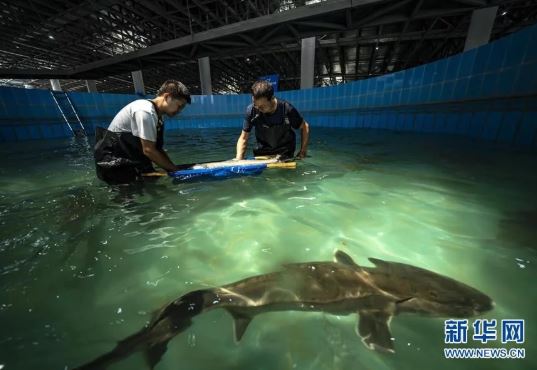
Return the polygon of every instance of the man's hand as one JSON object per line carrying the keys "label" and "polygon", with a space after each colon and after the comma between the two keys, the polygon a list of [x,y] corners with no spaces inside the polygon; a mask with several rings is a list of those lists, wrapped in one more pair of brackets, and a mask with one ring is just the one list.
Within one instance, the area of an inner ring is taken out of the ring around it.
{"label": "man's hand", "polygon": [[305,158],[307,155],[307,151],[301,151],[296,155],[296,159],[300,160]]}
{"label": "man's hand", "polygon": [[305,121],[304,120],[300,128],[301,132],[301,145],[300,147],[301,149],[297,156],[296,155],[297,159],[302,159],[306,157],[309,140],[309,124]]}

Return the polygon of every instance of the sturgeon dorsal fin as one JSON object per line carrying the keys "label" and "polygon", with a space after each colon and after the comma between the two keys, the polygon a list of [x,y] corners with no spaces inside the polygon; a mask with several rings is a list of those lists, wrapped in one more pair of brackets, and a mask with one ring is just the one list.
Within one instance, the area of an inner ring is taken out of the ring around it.
{"label": "sturgeon dorsal fin", "polygon": [[253,317],[238,313],[232,310],[227,309],[229,310],[227,311],[232,315],[234,322],[233,321],[234,333],[234,338],[236,342],[239,342],[242,338],[245,332]]}
{"label": "sturgeon dorsal fin", "polygon": [[346,265],[350,267],[356,267],[358,266],[350,256],[346,253],[340,250],[336,250],[334,257],[336,261],[337,262]]}
{"label": "sturgeon dorsal fin", "polygon": [[379,259],[371,257],[367,259],[374,264],[377,268],[388,268],[392,263]]}

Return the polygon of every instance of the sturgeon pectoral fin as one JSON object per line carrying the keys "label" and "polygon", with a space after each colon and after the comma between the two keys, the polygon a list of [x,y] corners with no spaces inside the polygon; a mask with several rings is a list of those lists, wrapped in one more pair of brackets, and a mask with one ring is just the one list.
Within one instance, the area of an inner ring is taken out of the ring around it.
{"label": "sturgeon pectoral fin", "polygon": [[369,349],[395,353],[393,344],[392,335],[389,328],[389,323],[392,316],[386,312],[373,312],[361,311],[359,314],[359,320],[357,328],[357,332],[361,337],[363,342]]}
{"label": "sturgeon pectoral fin", "polygon": [[234,328],[234,338],[236,342],[239,342],[242,338],[245,332],[253,317],[241,314],[231,310],[227,311],[232,315],[234,322],[233,324]]}

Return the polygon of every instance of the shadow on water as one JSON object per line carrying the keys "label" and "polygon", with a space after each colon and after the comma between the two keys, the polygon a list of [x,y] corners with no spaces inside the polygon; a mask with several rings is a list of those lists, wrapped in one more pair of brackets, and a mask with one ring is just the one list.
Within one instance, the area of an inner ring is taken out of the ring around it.
{"label": "shadow on water", "polygon": [[[39,268],[43,259],[49,259],[61,254],[58,264],[65,262],[78,246],[78,240],[86,237],[87,230],[98,217],[100,210],[93,194],[84,187],[72,187],[62,190],[55,189],[55,193],[47,192],[45,196],[28,192],[5,207],[11,216],[16,218],[18,222],[5,221],[4,236],[4,247],[1,251],[3,255],[4,265],[2,270],[4,274],[18,271],[28,279],[27,273]],[[25,220],[26,224],[20,224],[20,220]]]}
{"label": "shadow on water", "polygon": [[[106,248],[120,248],[120,246],[108,245],[108,241],[123,225],[123,218],[126,213],[132,218],[141,217],[153,211],[158,207],[169,202],[170,197],[174,195],[171,188],[167,184],[156,179],[127,185],[113,186],[103,186],[97,189],[79,189],[76,193],[69,196],[66,203],[61,207],[76,210],[67,214],[62,212],[65,218],[58,222],[62,235],[66,237],[65,244],[67,248],[61,260],[65,263],[76,254],[78,260],[83,260],[80,270],[84,273],[94,270],[102,250]],[[122,250],[118,249],[116,253]]]}
{"label": "shadow on water", "polygon": [[84,261],[77,270],[81,273],[93,270],[98,259],[99,249],[110,233],[109,218],[117,215],[117,211],[123,209],[137,209],[140,198],[148,197],[157,202],[169,196],[169,191],[164,191],[166,187],[155,184],[137,184],[132,186],[111,188],[106,186],[97,187],[91,185],[53,187],[13,194],[5,194],[0,205],[0,219],[2,223],[2,241],[0,245],[0,252],[3,261],[1,271],[3,275],[17,272],[26,277],[26,272],[38,269],[43,259],[47,258],[47,264],[51,263],[57,266],[72,265],[73,260]]}
{"label": "shadow on water", "polygon": [[107,207],[103,204],[98,203],[95,196],[85,188],[79,188],[71,191],[64,199],[59,211],[57,222],[59,234],[63,237],[63,241],[64,249],[60,264],[65,266],[75,253],[85,255],[85,262],[81,268],[81,271],[85,271],[92,270],[97,256],[97,250],[100,240],[104,237],[105,229],[105,218],[103,214]]}
{"label": "shadow on water", "polygon": [[527,209],[529,210],[509,211],[505,212],[501,220],[499,221],[497,237],[509,244],[511,244],[521,248],[530,248],[537,252],[537,209]]}

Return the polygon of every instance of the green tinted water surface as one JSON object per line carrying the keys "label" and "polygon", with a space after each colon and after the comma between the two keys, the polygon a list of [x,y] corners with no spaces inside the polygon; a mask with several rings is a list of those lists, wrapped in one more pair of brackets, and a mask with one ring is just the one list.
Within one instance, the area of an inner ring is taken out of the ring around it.
{"label": "green tinted water surface", "polygon": [[[387,356],[367,350],[355,333],[356,315],[338,317],[320,313],[282,312],[261,315],[253,321],[240,344],[234,344],[231,317],[219,309],[198,317],[187,331],[173,340],[158,369],[424,369],[536,369],[536,247],[537,209],[535,155],[495,149],[471,141],[365,130],[313,128],[310,157],[294,170],[266,170],[261,176],[174,184],[168,177],[144,186],[112,189],[95,179],[89,143],[66,140],[0,145],[0,364],[7,370],[72,368],[110,349],[121,339],[140,329],[150,318],[153,311],[190,290],[225,284],[245,277],[277,270],[282,263],[331,260],[335,249],[345,250],[360,264],[369,265],[368,256],[416,265],[458,279],[483,291],[494,299],[497,307],[484,318],[526,319],[525,360],[447,360],[443,358],[444,320],[407,315],[391,320],[397,354]],[[238,130],[186,130],[167,134],[166,147],[177,164],[233,158]],[[115,369],[144,369],[143,357],[137,354],[111,368]],[[502,347],[498,340],[485,346]],[[484,346],[470,340],[472,347]]]}

